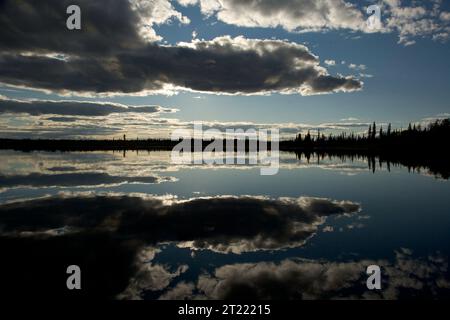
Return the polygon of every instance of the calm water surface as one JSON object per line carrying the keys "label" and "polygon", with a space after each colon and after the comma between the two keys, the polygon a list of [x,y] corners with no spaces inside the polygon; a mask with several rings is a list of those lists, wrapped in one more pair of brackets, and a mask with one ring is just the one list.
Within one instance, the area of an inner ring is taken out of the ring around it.
{"label": "calm water surface", "polygon": [[[85,269],[90,282],[98,279],[97,285],[87,284],[93,296],[124,299],[219,299],[223,298],[304,299],[351,298],[360,299],[404,299],[421,297],[448,298],[450,287],[448,260],[450,249],[450,182],[422,171],[410,173],[406,167],[377,167],[373,173],[365,159],[312,158],[299,160],[295,154],[282,153],[279,173],[274,176],[261,176],[259,167],[243,165],[239,166],[171,165],[169,152],[116,153],[110,152],[80,153],[22,152],[2,151],[0,157],[0,231],[3,239],[7,239],[9,259],[6,269],[23,271],[19,261],[37,258],[63,264],[69,260]],[[373,263],[382,267],[382,291],[369,291],[366,286],[366,267]],[[94,265],[109,269],[107,273],[95,270]],[[97,289],[103,282],[111,284],[107,289]]]}

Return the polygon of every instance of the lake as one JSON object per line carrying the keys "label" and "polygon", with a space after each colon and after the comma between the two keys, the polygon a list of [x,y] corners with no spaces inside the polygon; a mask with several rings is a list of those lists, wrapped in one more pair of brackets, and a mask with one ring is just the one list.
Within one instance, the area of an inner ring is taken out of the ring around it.
{"label": "lake", "polygon": [[[386,299],[450,298],[450,277],[448,266],[450,247],[450,182],[424,169],[412,170],[399,165],[373,164],[363,157],[345,158],[312,156],[308,159],[286,151],[280,154],[280,168],[277,175],[260,176],[260,167],[249,165],[176,165],[171,162],[170,152],[30,152],[0,151],[0,247],[4,255],[0,269],[3,283],[13,291],[32,294],[43,290],[48,294],[77,295],[98,298],[123,299]],[[77,293],[65,291],[66,267],[72,264],[80,266],[84,291]],[[381,267],[381,290],[368,290],[366,269],[370,264]]]}

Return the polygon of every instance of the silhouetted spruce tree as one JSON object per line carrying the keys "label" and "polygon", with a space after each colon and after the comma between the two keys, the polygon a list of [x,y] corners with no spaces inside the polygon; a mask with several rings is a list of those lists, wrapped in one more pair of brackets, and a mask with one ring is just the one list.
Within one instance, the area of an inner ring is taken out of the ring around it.
{"label": "silhouetted spruce tree", "polygon": [[306,135],[304,140],[304,144],[308,147],[310,147],[312,142],[310,131],[308,131]]}

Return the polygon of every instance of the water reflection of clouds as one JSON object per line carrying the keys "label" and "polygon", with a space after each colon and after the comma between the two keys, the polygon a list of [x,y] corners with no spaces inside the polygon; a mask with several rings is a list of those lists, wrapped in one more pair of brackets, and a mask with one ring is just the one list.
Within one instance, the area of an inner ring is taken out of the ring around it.
{"label": "water reflection of clouds", "polygon": [[[138,299],[150,296],[165,299],[333,299],[345,298],[366,299],[387,299],[446,296],[450,288],[447,259],[441,255],[430,256],[425,259],[414,258],[408,249],[398,251],[394,262],[383,260],[336,261],[322,260],[288,259],[278,262],[262,262],[227,264],[188,278],[184,276],[190,268],[188,263],[159,263],[157,257],[164,250],[161,244],[171,243],[194,250],[211,250],[216,252],[240,254],[260,250],[277,250],[293,246],[301,246],[323,226],[327,217],[348,215],[359,211],[360,205],[351,202],[307,197],[297,198],[237,197],[228,196],[197,198],[182,200],[175,197],[99,196],[87,193],[79,196],[70,195],[27,201],[0,206],[0,247],[4,248],[0,268],[1,280],[5,288],[18,291],[23,285],[32,284],[40,294],[61,295],[60,283],[65,283],[64,274],[57,276],[67,265],[78,263],[87,274],[83,284],[83,297],[95,297],[127,299]],[[383,291],[370,293],[365,286],[365,268],[372,263],[383,267]],[[29,267],[29,261],[39,261],[38,266]],[[73,297],[68,291],[63,290],[62,297]]]}
{"label": "water reflection of clouds", "polygon": [[[175,172],[185,169],[205,169],[209,170],[222,169],[242,170],[260,167],[253,165],[243,165],[217,164],[213,165],[171,164],[171,152],[129,152],[124,159],[122,152],[79,152],[63,153],[41,152],[24,153],[9,151],[1,151],[0,156],[3,160],[0,164],[0,173],[6,175],[38,173],[46,174],[84,172],[103,172],[113,175],[131,175],[138,176],[156,172]],[[308,160],[304,159],[297,159],[293,153],[280,152],[280,168],[288,170],[306,168],[318,168],[340,172],[346,174],[355,174],[368,171],[367,162],[358,158],[353,161],[334,158],[320,158],[313,157]],[[223,158],[220,154],[215,157],[209,157],[205,155],[208,159]]]}
{"label": "water reflection of clouds", "polygon": [[[215,269],[212,274],[207,273],[200,275],[196,281],[188,283],[184,282],[177,284],[164,293],[160,298],[181,299],[242,299],[246,300],[299,299],[387,299],[435,297],[448,295],[450,291],[450,281],[447,261],[442,255],[437,255],[426,258],[414,258],[408,250],[402,249],[396,253],[395,261],[391,262],[386,260],[364,260],[348,262],[340,262],[294,259],[285,260],[280,263],[264,262],[226,265]],[[367,266],[375,264],[382,266],[384,279],[381,291],[369,291],[365,283],[367,276],[365,272]]]}
{"label": "water reflection of clouds", "polygon": [[[162,263],[156,258],[162,249],[161,244],[172,243],[177,250],[189,249],[193,253],[239,254],[241,258],[263,250],[268,254],[273,251],[303,246],[312,237],[320,232],[343,231],[363,227],[368,216],[357,214],[361,206],[355,202],[318,198],[270,198],[262,196],[222,196],[179,199],[175,196],[157,196],[95,189],[99,186],[130,184],[151,184],[174,180],[157,173],[180,171],[190,169],[248,169],[254,166],[171,166],[169,152],[129,153],[124,159],[122,153],[103,152],[83,153],[20,153],[2,150],[0,166],[1,187],[10,190],[21,186],[19,198],[8,204],[0,205],[0,247],[4,248],[0,270],[0,281],[5,288],[13,288],[11,293],[21,294],[21,288],[29,283],[35,283],[37,288],[45,287],[45,293],[57,296],[61,293],[58,283],[65,283],[65,274],[54,277],[68,265],[78,261],[83,270],[89,270],[82,297],[101,297],[126,299],[153,297],[164,299],[186,298],[201,299],[237,298],[241,295],[254,298],[323,299],[328,298],[389,299],[420,296],[448,296],[449,282],[446,258],[440,255],[422,259],[415,258],[406,250],[398,251],[395,261],[375,260],[343,261],[287,259],[281,262],[261,262],[219,265],[198,274],[186,261],[178,263]],[[367,163],[361,160],[351,161],[332,158],[306,161],[297,159],[291,154],[281,153],[280,165],[282,169],[316,168],[343,174],[367,173]],[[382,292],[370,293],[365,288],[363,274],[368,264],[381,264],[386,272],[387,278]],[[42,199],[25,199],[34,196],[24,190],[57,187]],[[334,218],[352,216],[352,221],[335,224]],[[40,261],[39,265],[30,269],[30,261]],[[84,192],[72,189],[85,186]],[[19,279],[10,275],[22,275]]]}
{"label": "water reflection of clouds", "polygon": [[328,199],[304,197],[271,199],[264,197],[243,197],[225,196],[180,200],[173,198],[118,196],[91,196],[73,197],[61,196],[7,204],[0,207],[0,218],[3,234],[21,236],[25,235],[29,236],[36,232],[40,234],[59,228],[65,228],[79,232],[89,231],[104,232],[113,232],[117,236],[132,238],[154,245],[164,242],[176,242],[179,247],[186,247],[197,250],[204,249],[226,253],[230,252],[239,253],[261,250],[273,250],[303,245],[307,239],[314,235],[325,222],[328,216],[346,215],[358,212],[360,208],[359,204],[348,201],[336,201]]}
{"label": "water reflection of clouds", "polygon": [[151,247],[146,247],[137,254],[136,260],[137,270],[133,276],[132,276],[126,289],[117,296],[118,299],[127,300],[133,300],[140,299],[141,295],[144,291],[165,291],[174,280],[189,269],[188,265],[185,264],[177,266],[174,270],[170,270],[170,266],[159,264],[155,264],[152,260],[156,257],[154,256],[162,251]]}
{"label": "water reflection of clouds", "polygon": [[[133,298],[145,291],[162,291],[189,267],[183,264],[173,267],[153,263],[153,259],[160,250],[158,246],[165,243],[172,243],[195,250],[210,250],[222,253],[242,253],[261,250],[274,250],[303,245],[331,215],[347,215],[359,211],[360,205],[351,202],[307,197],[270,199],[265,197],[239,197],[225,196],[182,200],[172,197],[95,196],[87,194],[83,196],[60,196],[0,205],[0,247],[4,248],[0,268],[2,286],[14,292],[31,283],[34,288],[45,288],[40,294],[58,295],[61,290],[60,284],[65,274],[57,275],[69,265],[76,263],[89,274],[85,278],[83,297],[110,297]],[[39,261],[37,266],[28,269],[29,261]],[[66,290],[62,296],[71,296]],[[10,275],[20,275],[12,280]]]}
{"label": "water reflection of clouds", "polygon": [[[128,184],[136,184],[147,185],[178,181],[175,177],[161,175],[155,172],[153,166],[146,166],[145,159],[140,158],[141,162],[137,161],[123,162],[121,157],[116,154],[99,152],[85,153],[67,153],[37,152],[25,153],[9,151],[1,151],[0,156],[0,192],[3,204],[9,197],[4,192],[18,190],[12,199],[16,201],[25,198],[28,190],[40,190],[49,194],[54,194],[69,189],[86,189],[94,191],[98,188],[114,188]],[[38,194],[42,197],[42,191]]]}
{"label": "water reflection of clouds", "polygon": [[27,175],[0,175],[0,181],[3,188],[0,188],[0,192],[16,188],[41,188],[58,187],[62,188],[67,187],[110,187],[128,183],[152,184],[159,183],[166,181],[173,181],[173,178],[168,177],[148,176],[113,176],[106,173],[88,172],[83,173],[69,173],[51,174],[31,173]]}

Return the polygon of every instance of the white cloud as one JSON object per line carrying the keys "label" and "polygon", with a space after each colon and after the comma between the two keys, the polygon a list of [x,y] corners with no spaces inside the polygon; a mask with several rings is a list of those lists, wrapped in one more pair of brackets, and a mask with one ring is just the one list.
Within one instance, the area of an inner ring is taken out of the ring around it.
{"label": "white cloud", "polygon": [[362,64],[358,65],[352,63],[347,66],[351,69],[355,70],[359,70],[362,71],[367,69],[366,65]]}
{"label": "white cloud", "polygon": [[388,29],[397,31],[399,35],[399,43],[408,46],[412,45],[416,43],[415,38],[420,37],[430,37],[434,40],[445,41],[448,39],[449,23],[447,12],[442,12],[439,19],[436,15],[440,10],[440,2],[435,2],[433,7],[431,8],[426,7],[426,2],[421,6],[402,6],[402,2],[399,0],[384,0],[386,5],[385,9],[388,15],[386,22],[386,26]]}
{"label": "white cloud", "polygon": [[197,0],[177,0],[180,5],[185,6],[194,5],[199,1]]}
{"label": "white cloud", "polygon": [[444,21],[448,21],[446,22],[450,21],[450,12],[442,12],[440,15],[440,19]]}
{"label": "white cloud", "polygon": [[305,31],[331,29],[338,29],[363,30],[368,31],[364,16],[358,8],[342,0],[298,0],[282,1],[260,0],[241,1],[239,0],[206,0],[191,1],[181,0],[180,4],[191,4],[198,3],[203,14],[208,16],[215,15],[218,20],[230,24],[247,27],[276,27],[280,26],[289,31]]}
{"label": "white cloud", "polygon": [[155,31],[152,27],[154,25],[158,25],[167,23],[171,21],[176,20],[183,24],[190,24],[190,19],[174,9],[169,0],[129,0],[131,7],[137,14],[140,19],[140,21],[138,26],[141,37],[148,41],[154,41],[162,39]]}
{"label": "white cloud", "polygon": [[428,37],[434,40],[444,41],[448,39],[450,16],[450,12],[441,12],[441,6],[440,1],[434,1],[420,5],[413,4],[405,5],[406,1],[394,0],[385,0],[381,2],[381,23],[378,28],[369,28],[367,24],[368,15],[365,6],[351,4],[343,0],[287,0],[283,1],[261,0],[179,0],[180,4],[187,5],[199,4],[203,15],[212,16],[225,23],[245,27],[263,27],[270,28],[281,27],[288,31],[295,32],[338,30],[344,29],[366,33],[381,32],[396,32],[399,36],[399,43],[406,45],[414,44],[414,37]]}

